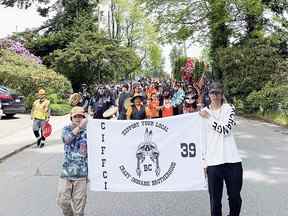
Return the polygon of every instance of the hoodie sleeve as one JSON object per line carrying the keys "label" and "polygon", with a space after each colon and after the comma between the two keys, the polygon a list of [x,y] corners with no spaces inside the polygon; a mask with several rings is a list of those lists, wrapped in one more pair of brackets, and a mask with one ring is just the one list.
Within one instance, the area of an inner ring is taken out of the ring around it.
{"label": "hoodie sleeve", "polygon": [[210,114],[209,121],[209,126],[218,133],[224,136],[229,136],[231,133],[232,128],[236,125],[235,116],[235,108],[233,105],[225,104],[224,104],[222,108],[223,110],[222,109],[223,114],[221,115],[220,119],[216,119],[213,115]]}

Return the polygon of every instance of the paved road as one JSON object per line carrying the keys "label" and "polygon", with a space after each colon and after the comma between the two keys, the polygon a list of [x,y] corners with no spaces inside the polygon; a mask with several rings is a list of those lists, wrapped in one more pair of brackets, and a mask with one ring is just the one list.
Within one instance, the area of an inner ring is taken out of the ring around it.
{"label": "paved road", "polygon": [[[243,201],[243,210],[241,215],[246,216],[287,216],[288,208],[288,130],[280,127],[265,123],[249,120],[241,119],[234,133],[243,159],[244,172]],[[1,175],[0,182],[0,216],[59,216],[61,215],[55,203],[56,190],[59,171],[61,165],[63,150],[59,140],[60,132],[59,129],[49,141],[49,145],[45,148],[41,149],[30,148],[12,157],[0,164],[0,171]],[[184,216],[209,216],[209,209],[208,194],[205,192],[143,193],[101,193],[89,192],[86,215],[89,216],[165,216],[179,215]],[[224,212],[227,216],[227,204],[226,197],[224,197]]]}
{"label": "paved road", "polygon": [[[0,122],[0,161],[4,156],[4,158],[8,155],[18,151],[18,150],[23,148],[35,142],[35,138],[32,129],[32,121],[30,115],[19,114],[12,118],[8,118],[4,117]],[[62,126],[63,128],[64,119],[68,119],[65,117],[57,117],[51,116],[50,122],[55,130],[59,130]]]}

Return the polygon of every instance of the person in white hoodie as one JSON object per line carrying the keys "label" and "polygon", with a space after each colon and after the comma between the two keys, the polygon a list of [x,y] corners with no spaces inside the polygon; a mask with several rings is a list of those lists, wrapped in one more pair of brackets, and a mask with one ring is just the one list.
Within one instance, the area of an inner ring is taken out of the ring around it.
{"label": "person in white hoodie", "polygon": [[209,94],[210,102],[209,106],[203,109],[199,112],[200,116],[204,118],[206,123],[204,133],[204,154],[203,156],[205,161],[208,180],[208,188],[210,199],[211,216],[222,216],[222,206],[221,202],[222,198],[224,182],[226,186],[228,195],[230,212],[228,216],[240,216],[242,201],[240,193],[241,191],[243,180],[243,173],[242,164],[232,132],[233,127],[236,125],[235,120],[235,110],[234,106],[224,102],[223,85],[217,82],[212,82],[209,88]]}

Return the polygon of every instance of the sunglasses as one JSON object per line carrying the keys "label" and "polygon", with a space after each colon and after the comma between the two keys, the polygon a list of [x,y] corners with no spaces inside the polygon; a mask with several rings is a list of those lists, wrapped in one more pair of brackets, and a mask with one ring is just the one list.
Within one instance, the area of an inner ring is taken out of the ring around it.
{"label": "sunglasses", "polygon": [[216,95],[214,96],[220,95],[223,93],[221,91],[217,91],[213,90],[214,91],[210,91],[209,94],[212,95]]}

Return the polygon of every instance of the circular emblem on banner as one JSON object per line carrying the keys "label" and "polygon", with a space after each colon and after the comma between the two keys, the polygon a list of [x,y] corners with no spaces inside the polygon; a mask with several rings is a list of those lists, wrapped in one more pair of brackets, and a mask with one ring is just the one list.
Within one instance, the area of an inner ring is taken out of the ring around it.
{"label": "circular emblem on banner", "polygon": [[[161,167],[160,163],[161,159],[161,153],[159,149],[157,144],[154,139],[156,133],[168,132],[168,127],[162,123],[151,121],[144,121],[140,122],[134,123],[130,125],[122,131],[122,136],[129,136],[129,131],[137,129],[137,135],[139,130],[143,130],[142,141],[135,146],[135,152],[133,156],[135,159],[135,164],[131,164],[127,165],[121,164],[119,168],[124,176],[130,181],[135,184],[143,186],[153,186],[161,184],[167,180],[173,173],[176,166],[176,162],[167,162],[166,168],[169,167],[169,168],[165,170]],[[132,137],[128,140],[133,140]],[[132,166],[136,167],[133,170]],[[162,164],[166,162],[162,162]],[[147,127],[140,127],[145,126]]]}

